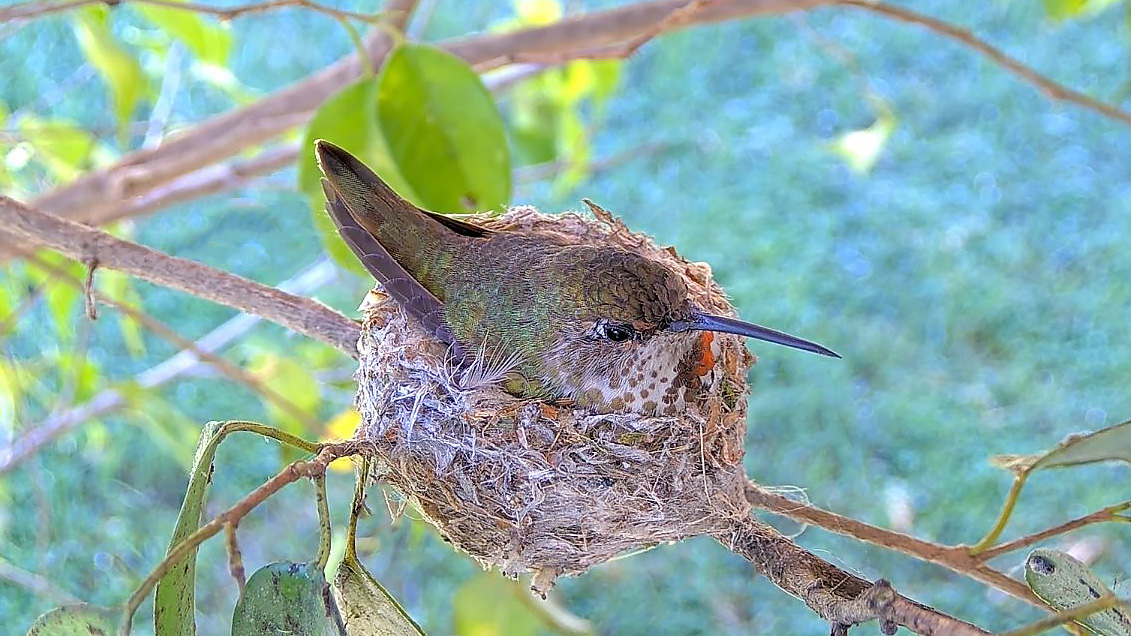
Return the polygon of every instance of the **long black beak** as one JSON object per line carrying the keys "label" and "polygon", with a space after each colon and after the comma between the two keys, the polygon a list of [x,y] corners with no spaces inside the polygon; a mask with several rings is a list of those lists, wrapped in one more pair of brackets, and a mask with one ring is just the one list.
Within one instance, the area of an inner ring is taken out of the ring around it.
{"label": "long black beak", "polygon": [[841,358],[838,354],[823,346],[773,329],[731,318],[702,314],[695,314],[689,321],[673,321],[668,329],[677,332],[692,330],[700,330],[730,333],[778,344],[835,358]]}

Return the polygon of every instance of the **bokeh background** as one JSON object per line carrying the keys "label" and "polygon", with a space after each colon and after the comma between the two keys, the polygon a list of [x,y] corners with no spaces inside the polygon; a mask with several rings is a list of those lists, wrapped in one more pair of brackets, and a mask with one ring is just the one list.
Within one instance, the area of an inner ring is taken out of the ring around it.
{"label": "bokeh background", "polygon": [[[563,211],[589,197],[693,260],[707,261],[744,318],[822,342],[845,356],[838,361],[755,343],[746,469],[760,484],[801,487],[820,506],[941,543],[974,543],[991,526],[1011,479],[987,461],[994,454],[1039,452],[1072,433],[1131,419],[1131,178],[1131,128],[1086,110],[1053,101],[963,45],[849,6],[688,29],[662,36],[624,63],[620,84],[591,136],[594,159],[612,158],[572,185],[553,178],[520,178],[512,202]],[[44,577],[47,589],[0,577],[0,632],[20,633],[64,594],[104,605],[121,601],[162,556],[183,494],[188,459],[201,423],[217,419],[271,420],[273,415],[249,389],[204,373],[175,383],[62,437],[0,479],[0,555],[4,564]],[[554,599],[607,635],[824,633],[828,628],[801,604],[757,577],[749,564],[705,538],[626,557],[559,584]],[[310,211],[290,168],[241,189],[165,209],[122,228],[143,244],[275,285],[323,256]],[[919,0],[906,6],[970,29],[1051,78],[1125,107],[1131,69],[1125,2],[1067,20],[1053,19],[1048,2]],[[81,350],[94,363],[92,390],[122,385],[177,350],[151,334],[132,352],[114,322],[86,323],[79,303],[60,309],[33,301],[0,342],[9,379],[20,371],[30,389],[0,404],[0,443],[9,443],[58,407],[65,385],[49,369]],[[371,569],[433,636],[541,633],[547,628],[517,619],[496,633],[457,619],[459,606],[483,606],[511,593],[449,548],[409,510],[394,523],[376,495],[373,517],[362,524]],[[72,119],[117,144],[106,92],[80,52],[68,19],[55,16],[20,25],[0,24],[0,99],[13,114]],[[797,540],[826,559],[869,578],[886,577],[907,595],[995,631],[1038,617],[1037,610],[938,567],[809,528]],[[299,79],[353,50],[336,21],[301,9],[283,9],[233,21],[232,71],[251,98]],[[332,420],[352,399],[351,360],[263,323],[223,354],[266,378],[297,365],[310,371],[294,389],[311,394],[318,421]],[[1096,466],[1034,476],[1006,535],[1035,531],[1127,498],[1126,467]],[[307,560],[317,547],[310,485],[301,483],[265,504],[239,527],[247,567],[281,559]],[[222,510],[291,459],[269,441],[240,437],[221,447],[208,514]],[[191,339],[233,315],[231,310],[138,282],[138,305]],[[201,634],[226,633],[237,592],[218,541],[201,552],[198,623]],[[421,39],[436,40],[482,30],[514,13],[508,2],[435,1]],[[1131,574],[1131,547],[1125,527],[1090,527],[1051,546],[1088,542],[1106,579]],[[833,148],[843,134],[868,128],[880,117],[895,125],[871,171],[856,171]],[[172,106],[173,121],[192,122],[232,107],[233,97],[187,77]],[[370,282],[344,272],[311,294],[351,315]],[[345,518],[353,477],[345,471],[330,476],[335,519]],[[11,295],[27,286],[30,268],[8,265],[1,282]],[[11,156],[19,141],[14,116],[0,134],[0,159]],[[1018,576],[1024,552],[1002,557],[994,564]],[[127,43],[146,36],[126,19],[114,27]],[[624,3],[569,2],[569,11]],[[369,12],[367,2],[334,5]]]}

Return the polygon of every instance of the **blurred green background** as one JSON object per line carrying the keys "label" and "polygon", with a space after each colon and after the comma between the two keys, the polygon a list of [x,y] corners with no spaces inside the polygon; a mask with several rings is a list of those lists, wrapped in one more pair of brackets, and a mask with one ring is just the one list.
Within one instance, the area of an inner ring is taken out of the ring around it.
{"label": "blurred green background", "polygon": [[[840,362],[755,343],[746,469],[760,484],[803,487],[814,504],[932,541],[973,544],[991,526],[1011,479],[986,461],[993,454],[1039,452],[1069,434],[1131,419],[1131,248],[1131,129],[1081,108],[1051,101],[968,48],[858,9],[843,7],[706,26],[662,36],[629,60],[591,138],[593,159],[621,157],[574,184],[552,179],[519,180],[512,201],[552,211],[575,208],[587,196],[693,260],[708,261],[744,318],[822,342],[845,356]],[[104,605],[121,601],[162,556],[183,494],[188,459],[200,424],[212,419],[273,419],[253,392],[206,373],[174,384],[62,437],[0,479],[0,555],[4,563],[44,577],[56,591]],[[608,635],[824,633],[828,628],[801,604],[755,576],[751,565],[704,538],[621,559],[559,584],[555,599]],[[323,254],[310,212],[290,169],[238,190],[179,205],[117,228],[148,246],[276,285]],[[1061,21],[1049,16],[1050,3],[922,1],[907,6],[970,29],[1055,80],[1125,107],[1131,70],[1126,5]],[[147,333],[143,351],[132,352],[112,319],[88,324],[77,301],[57,308],[49,294],[28,306],[2,342],[6,374],[25,378],[18,397],[0,405],[0,444],[19,437],[57,407],[68,386],[51,371],[82,350],[98,376],[70,388],[76,399],[120,385],[177,350]],[[98,75],[85,64],[68,19],[57,15],[22,25],[0,24],[0,98],[13,113],[75,120],[116,149],[115,119]],[[500,592],[410,512],[394,524],[376,495],[362,531],[380,546],[365,562],[432,635],[473,633],[452,612],[459,602],[485,602]],[[810,528],[797,540],[826,559],[990,630],[1004,630],[1040,615],[1035,609],[935,566]],[[250,99],[303,77],[353,50],[336,21],[301,9],[282,9],[234,21],[231,69]],[[351,360],[273,326],[260,325],[224,355],[270,378],[288,364],[324,422],[352,400]],[[1128,498],[1126,467],[1100,466],[1034,476],[1006,535],[1031,532]],[[318,541],[310,484],[299,484],[266,503],[239,526],[248,571],[274,559],[310,559]],[[249,492],[287,460],[272,442],[242,437],[222,446],[207,517]],[[198,589],[200,634],[225,634],[237,593],[219,541],[202,550]],[[192,339],[233,315],[231,310],[138,282],[140,307]],[[514,14],[507,2],[435,1],[422,40],[439,40],[481,30]],[[232,107],[234,96],[188,73],[184,59],[170,121],[192,122]],[[61,597],[0,578],[1,632],[19,633]],[[895,126],[870,172],[857,172],[829,147],[845,133],[865,129],[883,114]],[[1099,546],[1098,572],[1108,578],[1131,574],[1131,547],[1125,527],[1092,527],[1069,537]],[[312,295],[351,315],[371,281],[344,272]],[[125,19],[113,27],[152,73],[174,64],[146,52],[145,33]],[[344,520],[353,484],[348,472],[330,477],[335,518]],[[9,295],[24,291],[31,270],[17,263],[3,274]],[[0,140],[11,172],[18,138],[11,123]],[[1017,576],[1024,551],[994,562]],[[572,11],[624,3],[572,2]],[[352,1],[340,7],[370,12],[374,7]]]}

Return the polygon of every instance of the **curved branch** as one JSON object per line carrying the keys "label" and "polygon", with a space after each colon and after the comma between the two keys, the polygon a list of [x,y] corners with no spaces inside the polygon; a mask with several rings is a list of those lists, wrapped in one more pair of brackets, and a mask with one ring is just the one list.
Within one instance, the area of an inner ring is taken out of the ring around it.
{"label": "curved branch", "polygon": [[270,320],[297,332],[328,344],[351,356],[356,356],[356,343],[360,333],[357,323],[321,303],[284,292],[272,287],[189,260],[170,256],[75,222],[34,209],[0,195],[0,238],[10,241],[48,247],[81,262],[97,261],[100,266],[122,271],[154,283],[169,287]]}
{"label": "curved branch", "polygon": [[1050,79],[1005,53],[1000,49],[974,35],[971,31],[958,27],[939,19],[896,6],[870,0],[836,0],[837,4],[853,7],[888,17],[897,21],[922,26],[935,33],[975,50],[1015,75],[1022,80],[1035,86],[1049,98],[1068,102],[1096,112],[1109,118],[1131,125],[1131,113],[1125,111]]}

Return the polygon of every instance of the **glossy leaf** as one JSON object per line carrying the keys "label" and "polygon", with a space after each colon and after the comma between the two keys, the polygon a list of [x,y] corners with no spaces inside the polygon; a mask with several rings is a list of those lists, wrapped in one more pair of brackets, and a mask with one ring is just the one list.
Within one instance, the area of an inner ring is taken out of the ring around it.
{"label": "glossy leaf", "polygon": [[992,459],[996,466],[1015,472],[1030,472],[1038,469],[1067,467],[1106,461],[1120,461],[1131,462],[1131,420],[1090,433],[1069,436],[1054,448],[1046,453],[1024,456],[999,456]]}
{"label": "glossy leaf", "polygon": [[[154,632],[163,636],[193,636],[195,632],[195,564],[196,550],[194,549],[176,566],[163,576],[157,585],[154,604]],[[170,551],[199,528],[205,498],[211,479],[216,449],[221,439],[222,422],[210,422],[202,428],[186,492],[169,545]]]}
{"label": "glossy leaf", "polygon": [[397,191],[410,200],[416,200],[415,195],[400,176],[376,129],[376,79],[365,78],[342,90],[324,103],[316,112],[305,129],[301,146],[303,150],[298,162],[298,176],[299,188],[307,197],[313,213],[316,227],[330,255],[340,265],[363,276],[370,276],[337,234],[336,228],[325,211],[325,199],[321,184],[321,176],[314,153],[314,142],[319,139],[330,141],[361,158]]}
{"label": "glossy leaf", "polygon": [[447,213],[482,211],[500,208],[510,200],[511,166],[504,126],[495,101],[473,69],[459,58],[433,46],[409,44],[397,47],[389,56],[378,78],[377,101],[377,120],[380,131],[399,170],[417,196],[415,202],[430,210]]}
{"label": "glossy leaf", "polygon": [[98,70],[109,88],[117,121],[123,130],[145,90],[145,77],[140,64],[118,41],[112,34],[108,22],[109,9],[102,6],[88,6],[76,11],[73,28],[80,47],[88,62]]}
{"label": "glossy leaf", "polygon": [[[1084,564],[1066,552],[1047,549],[1038,549],[1031,552],[1026,560],[1025,575],[1026,582],[1035,594],[1058,611],[1068,610],[1113,594],[1103,581]],[[1102,636],[1131,636],[1131,612],[1122,608],[1109,608],[1082,618],[1079,622]]]}
{"label": "glossy leaf", "polygon": [[174,38],[184,43],[198,60],[212,64],[222,66],[227,63],[232,43],[231,33],[222,25],[211,21],[207,21],[193,11],[160,5],[140,3],[132,6],[148,20]]}
{"label": "glossy leaf", "polygon": [[28,631],[26,636],[108,636],[114,634],[121,617],[121,611],[85,604],[75,604],[56,608],[38,617]]}
{"label": "glossy leaf", "polygon": [[351,636],[425,636],[424,632],[387,590],[367,570],[348,549],[338,568],[333,584],[334,595],[339,605],[346,628]]}
{"label": "glossy leaf", "polygon": [[277,562],[266,566],[255,572],[248,580],[234,611],[232,623],[232,636],[260,636],[264,634],[286,634],[290,636],[345,636],[347,632],[322,570],[311,564]]}

